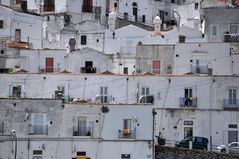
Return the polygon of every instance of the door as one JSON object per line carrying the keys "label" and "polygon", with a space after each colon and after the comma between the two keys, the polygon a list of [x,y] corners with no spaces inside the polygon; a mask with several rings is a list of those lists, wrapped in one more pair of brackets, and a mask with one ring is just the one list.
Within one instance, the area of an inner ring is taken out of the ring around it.
{"label": "door", "polygon": [[133,8],[133,16],[135,17],[135,21],[137,21],[137,3],[135,2],[132,4]]}
{"label": "door", "polygon": [[92,73],[93,63],[92,61],[85,61],[85,65],[86,73]]}
{"label": "door", "polygon": [[21,29],[16,29],[15,32],[15,41],[17,42],[21,42]]}
{"label": "door", "polygon": [[34,134],[36,135],[43,134],[44,130],[43,132],[43,115],[41,114],[36,114],[34,117]]}
{"label": "door", "polygon": [[190,88],[186,88],[185,91],[185,100],[186,98],[185,102],[185,106],[192,106],[192,100],[190,100],[192,97],[192,89]]}
{"label": "door", "polygon": [[152,68],[153,66],[152,71],[152,72],[156,74],[160,74],[160,60],[154,60],[152,66],[153,64]]}
{"label": "door", "polygon": [[20,98],[21,96],[21,86],[14,86],[12,89],[12,98]]}
{"label": "door", "polygon": [[78,118],[78,128],[79,136],[86,136],[87,132],[87,124],[86,117],[82,116],[81,116],[79,117]]}
{"label": "door", "polygon": [[54,72],[54,58],[46,58],[45,62],[46,72],[46,73],[50,72]]}

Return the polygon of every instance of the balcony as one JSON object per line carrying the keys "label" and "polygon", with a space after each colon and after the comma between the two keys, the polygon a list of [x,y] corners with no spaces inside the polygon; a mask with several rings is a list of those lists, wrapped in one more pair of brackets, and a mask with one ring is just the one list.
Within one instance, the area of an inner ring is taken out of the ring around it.
{"label": "balcony", "polygon": [[153,104],[154,102],[154,96],[152,95],[146,95],[148,96],[144,95],[142,96],[141,96],[139,100],[141,102],[139,103],[149,104]]}
{"label": "balcony", "polygon": [[208,74],[209,72],[208,66],[191,66],[191,72],[193,73],[204,74]]}
{"label": "balcony", "polygon": [[197,107],[197,98],[192,98],[194,97],[188,98],[180,97],[180,107]]}
{"label": "balcony", "polygon": [[135,130],[127,129],[122,129],[124,130],[119,129],[118,134],[118,138],[121,139],[136,139],[136,128]]}
{"label": "balcony", "polygon": [[237,99],[224,99],[223,101],[223,105],[224,109],[239,109],[239,100]]}
{"label": "balcony", "polygon": [[102,95],[98,97],[100,97],[100,103],[104,104],[108,104],[112,102],[112,96]]}
{"label": "balcony", "polygon": [[29,135],[48,135],[48,125],[29,125]]}
{"label": "balcony", "polygon": [[93,127],[91,126],[87,126],[89,127],[73,127],[73,136],[88,136],[92,137],[93,135]]}
{"label": "balcony", "polygon": [[40,73],[47,73],[60,72],[61,68],[60,70],[60,67],[44,67],[40,68]]}
{"label": "balcony", "polygon": [[85,67],[81,67],[80,70],[81,73],[96,73],[97,72],[97,68],[95,67],[91,67],[87,68]]}

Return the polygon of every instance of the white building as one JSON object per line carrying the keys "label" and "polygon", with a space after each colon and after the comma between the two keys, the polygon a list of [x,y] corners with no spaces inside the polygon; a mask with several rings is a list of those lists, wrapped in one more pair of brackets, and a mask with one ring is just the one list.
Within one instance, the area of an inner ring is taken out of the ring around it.
{"label": "white building", "polygon": [[113,67],[113,56],[111,55],[105,54],[103,53],[90,48],[83,48],[85,49],[80,49],[72,50],[69,54],[68,52],[67,54],[65,50],[21,50],[20,55],[18,59],[19,62],[20,60],[20,68],[25,70],[29,72],[30,73],[57,73],[61,72],[82,73],[99,73],[107,71],[112,71]]}
{"label": "white building", "polygon": [[173,70],[173,74],[185,74],[190,72],[195,73],[203,74],[218,75],[238,75],[238,72],[239,73],[237,69],[239,66],[239,57],[237,53],[238,44],[236,43],[182,43],[178,43],[175,47],[174,66]]}
{"label": "white building", "polygon": [[[47,158],[57,158],[61,159],[70,158],[74,158],[78,156],[89,158],[101,159],[108,158],[123,158],[123,156],[129,156],[133,159],[141,159],[152,158],[152,105],[104,105],[104,106],[97,104],[69,104],[61,103],[61,100],[47,100],[27,99],[19,101],[15,100],[2,99],[0,102],[4,105],[4,110],[1,106],[1,116],[0,120],[1,128],[0,137],[2,142],[0,144],[1,151],[0,156],[2,158],[12,158],[17,151],[17,158],[23,158],[27,156],[31,158],[38,157]],[[16,143],[18,148],[14,149],[14,148]],[[13,135],[12,130],[16,130]],[[14,113],[17,109],[18,113]]]}
{"label": "white building", "polygon": [[27,42],[29,43],[31,48],[38,49],[42,47],[42,17],[34,13],[26,11],[26,12],[20,9],[15,9],[15,10],[9,7],[4,6],[0,6],[0,39],[4,41],[8,40],[9,41],[23,42]]}

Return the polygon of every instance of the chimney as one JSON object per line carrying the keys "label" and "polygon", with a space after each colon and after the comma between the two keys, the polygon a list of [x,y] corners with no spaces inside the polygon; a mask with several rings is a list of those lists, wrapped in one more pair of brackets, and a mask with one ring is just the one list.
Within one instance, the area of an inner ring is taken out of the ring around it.
{"label": "chimney", "polygon": [[161,19],[159,16],[156,16],[154,20],[154,32],[157,34],[159,34],[161,31],[162,20]]}
{"label": "chimney", "polygon": [[20,4],[21,5],[21,9],[23,12],[27,12],[27,1],[26,0],[22,0]]}

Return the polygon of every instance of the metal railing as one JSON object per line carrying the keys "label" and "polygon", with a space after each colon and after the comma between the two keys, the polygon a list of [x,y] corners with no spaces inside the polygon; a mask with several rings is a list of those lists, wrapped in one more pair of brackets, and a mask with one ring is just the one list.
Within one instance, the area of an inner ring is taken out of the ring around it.
{"label": "metal railing", "polygon": [[197,98],[192,97],[190,98],[181,97],[179,98],[180,102],[180,107],[197,107]]}
{"label": "metal railing", "polygon": [[99,96],[100,100],[100,103],[104,104],[108,104],[112,102],[112,96],[105,95],[101,95]]}
{"label": "metal railing", "polygon": [[29,135],[48,135],[48,125],[29,125]]}
{"label": "metal railing", "polygon": [[208,68],[208,66],[191,66],[191,69],[192,73],[206,74],[208,74],[209,73]]}
{"label": "metal railing", "polygon": [[85,127],[73,127],[73,136],[93,136],[93,127],[92,126],[89,126]]}
{"label": "metal railing", "polygon": [[123,130],[119,129],[118,132],[118,138],[121,139],[136,139],[136,129],[133,130],[129,129],[121,129]]}
{"label": "metal railing", "polygon": [[42,73],[49,73],[60,72],[61,68],[59,67],[41,67],[39,72]]}
{"label": "metal railing", "polygon": [[96,73],[97,72],[97,68],[95,67],[85,68],[87,67],[81,67],[80,70],[81,73]]}
{"label": "metal railing", "polygon": [[154,96],[152,95],[144,95],[140,97],[139,102],[142,103],[149,104],[153,104],[154,102]]}
{"label": "metal railing", "polygon": [[142,17],[143,16],[137,16],[137,17],[126,14],[128,15],[126,15],[123,13],[117,13],[117,16],[118,18],[130,21],[143,24],[145,25],[154,26],[153,23],[153,19],[152,21],[146,20],[146,16],[144,20]]}
{"label": "metal railing", "polygon": [[223,105],[224,109],[239,109],[239,100],[237,99],[224,99],[223,101]]}

